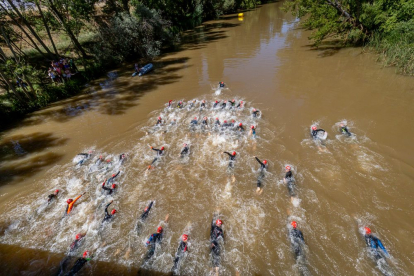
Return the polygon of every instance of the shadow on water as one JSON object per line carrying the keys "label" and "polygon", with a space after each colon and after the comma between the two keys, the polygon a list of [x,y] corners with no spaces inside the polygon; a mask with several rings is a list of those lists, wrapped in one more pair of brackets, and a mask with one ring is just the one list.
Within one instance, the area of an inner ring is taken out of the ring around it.
{"label": "shadow on water", "polygon": [[[66,258],[64,254],[19,247],[20,246],[0,244],[0,259],[1,257],[0,267],[1,275],[34,275],[55,275],[59,272],[61,261]],[[160,272],[152,271],[129,266],[124,266],[110,262],[97,261],[92,258],[76,275],[124,275],[161,276],[173,275]],[[69,271],[81,254],[79,252],[78,256],[70,257],[65,267],[65,274]]]}
{"label": "shadow on water", "polygon": [[310,49],[308,50],[311,51],[318,52],[318,57],[330,57],[340,52],[338,51],[351,46],[344,45],[342,40],[331,40],[327,41],[323,41],[318,45],[310,44],[303,46]]}
{"label": "shadow on water", "polygon": [[25,177],[33,175],[45,167],[53,164],[60,160],[63,156],[58,154],[49,152],[41,155],[34,155],[32,154],[41,152],[48,148],[62,146],[69,140],[66,138],[62,138],[54,137],[52,133],[45,133],[37,132],[26,135],[17,135],[6,138],[0,141],[0,185],[4,185],[11,181],[16,177],[20,175]]}

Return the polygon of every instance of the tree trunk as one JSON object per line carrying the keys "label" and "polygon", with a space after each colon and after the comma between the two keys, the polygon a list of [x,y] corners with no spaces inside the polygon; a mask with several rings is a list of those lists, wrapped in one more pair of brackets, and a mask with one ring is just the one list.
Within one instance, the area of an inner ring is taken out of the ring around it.
{"label": "tree trunk", "polygon": [[70,27],[65,21],[63,17],[54,5],[52,1],[53,0],[48,0],[49,6],[52,11],[52,12],[55,17],[63,27],[70,38],[74,44],[77,49],[81,52],[83,58],[86,59],[87,57],[87,55],[83,48],[80,44],[70,28]]}
{"label": "tree trunk", "polygon": [[44,43],[38,35],[34,30],[29,23],[22,15],[15,5],[14,6],[13,0],[7,0],[7,1],[16,13],[24,23],[27,27],[29,30],[42,46],[46,51],[49,55],[53,56],[55,55],[51,53],[49,49]]}
{"label": "tree trunk", "polygon": [[47,23],[46,19],[42,11],[38,0],[34,1],[38,9],[44,24],[46,30],[52,45],[56,55],[58,56],[59,55],[56,47],[50,32],[50,30]]}
{"label": "tree trunk", "polygon": [[13,21],[23,32],[29,39],[32,43],[34,47],[40,54],[44,56],[45,55],[40,49],[37,45],[29,35],[20,23],[18,22],[17,21],[12,13],[9,13],[0,2],[0,5],[3,10]]}
{"label": "tree trunk", "polygon": [[16,54],[11,44],[10,45],[10,41],[9,38],[4,29],[4,27],[2,24],[0,27],[3,37],[12,53],[16,62],[17,63],[18,63],[18,59]]}

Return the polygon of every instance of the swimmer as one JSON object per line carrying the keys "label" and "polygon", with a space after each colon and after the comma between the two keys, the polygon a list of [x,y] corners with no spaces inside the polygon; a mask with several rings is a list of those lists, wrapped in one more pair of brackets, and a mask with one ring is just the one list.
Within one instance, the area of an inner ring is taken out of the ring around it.
{"label": "swimmer", "polygon": [[105,207],[105,216],[102,222],[103,223],[107,221],[110,221],[115,214],[116,212],[117,214],[117,210],[113,209],[111,212],[111,214],[108,213],[108,208],[113,202],[113,200],[111,200]]}
{"label": "swimmer", "polygon": [[162,147],[160,148],[162,149],[156,149],[151,146],[150,147],[151,149],[157,152],[157,155],[149,166],[148,171],[154,163],[164,154],[164,149],[166,148]]}
{"label": "swimmer", "polygon": [[84,193],[80,195],[73,200],[74,199],[68,199],[67,201],[67,205],[66,209],[65,214],[69,214],[72,210],[76,201],[82,196],[86,193],[84,191]]}
{"label": "swimmer", "polygon": [[206,108],[205,100],[202,100],[202,102],[200,106],[200,108]]}
{"label": "swimmer", "polygon": [[[149,248],[144,258],[144,262],[148,261],[154,254],[155,253],[156,245],[161,243],[162,241],[163,236],[164,232],[164,228],[161,226],[160,225],[157,229],[156,233],[152,234],[147,241],[146,244],[147,248],[149,245]],[[168,221],[169,215],[167,215],[164,221],[164,223],[168,223]]]}
{"label": "swimmer", "polygon": [[142,227],[142,225],[147,218],[152,207],[154,203],[154,201],[150,201],[149,205],[145,207],[144,211],[143,212],[139,218],[138,220],[136,230],[137,228],[137,233],[139,234]]}
{"label": "swimmer", "polygon": [[171,108],[172,106],[172,104],[173,100],[169,100],[168,104],[168,108]]}
{"label": "swimmer", "polygon": [[304,243],[304,239],[303,235],[301,231],[297,229],[297,223],[296,221],[292,221],[291,224],[292,228],[289,231],[289,236],[292,248],[295,255],[296,260],[297,259],[301,256],[303,256],[303,251],[302,246]]}
{"label": "swimmer", "polygon": [[339,129],[342,134],[345,135],[350,136],[352,135],[349,131],[346,124],[342,123],[340,123],[340,129]]}
{"label": "swimmer", "polygon": [[231,168],[235,165],[234,164],[236,156],[236,152],[234,150],[231,154],[228,152],[223,152],[224,155],[224,153],[227,154],[229,157],[229,162],[228,167]]}
{"label": "swimmer", "polygon": [[57,196],[59,192],[59,191],[60,190],[56,189],[53,194],[49,194],[48,197],[48,201],[47,201],[49,205],[56,197],[57,200]]}
{"label": "swimmer", "polygon": [[84,158],[77,163],[77,165],[81,165],[92,156],[93,151],[88,151],[88,153],[80,153],[76,155],[79,156],[83,156]]}
{"label": "swimmer", "polygon": [[181,109],[182,107],[183,109],[183,102],[181,101],[179,101],[178,105],[177,103],[177,108]]}
{"label": "swimmer", "polygon": [[183,234],[181,237],[181,240],[174,258],[174,264],[171,270],[174,274],[178,270],[179,266],[180,259],[182,259],[187,251],[188,249],[187,243],[188,239],[188,235],[187,234]]}
{"label": "swimmer", "polygon": [[104,192],[105,190],[107,195],[111,195],[114,191],[117,186],[115,183],[111,185],[111,188],[109,188],[105,186],[106,182],[106,178],[105,180],[102,184],[102,190],[103,188]]}
{"label": "swimmer", "polygon": [[319,139],[318,134],[321,133],[324,135],[325,135],[326,131],[322,129],[317,129],[317,127],[316,126],[312,126],[311,130],[312,128],[312,130],[311,134],[314,139]]}
{"label": "swimmer", "polygon": [[236,104],[235,99],[227,101],[230,103],[230,109],[234,108]]}
{"label": "swimmer", "polygon": [[237,104],[237,108],[241,109],[242,107],[243,109],[243,101],[240,101],[238,105]]}
{"label": "swimmer", "polygon": [[214,124],[216,125],[214,126],[221,126],[221,124],[219,118],[217,117]]}
{"label": "swimmer", "polygon": [[84,265],[89,261],[90,261],[91,257],[90,256],[89,251],[85,251],[83,254],[83,256],[76,261],[74,265],[70,271],[66,276],[73,276],[79,272]]}
{"label": "swimmer", "polygon": [[296,197],[295,188],[296,188],[291,168],[288,164],[285,168],[285,173],[284,182],[287,186],[288,192],[291,198],[291,202]]}
{"label": "swimmer", "polygon": [[220,88],[224,88],[225,86],[224,82],[219,82],[219,86]]}
{"label": "swimmer", "polygon": [[103,156],[101,154],[95,162],[95,165],[100,166],[98,165],[102,165],[101,164],[104,160]]}
{"label": "swimmer", "polygon": [[263,190],[262,187],[262,181],[265,176],[265,171],[267,171],[267,160],[263,160],[263,162],[262,162],[255,156],[254,156],[257,161],[258,161],[261,166],[260,167],[260,171],[259,175],[257,179],[257,188],[256,193],[261,194]]}
{"label": "swimmer", "polygon": [[252,125],[250,128],[251,128],[250,133],[249,131],[249,135],[252,135],[253,138],[256,138],[256,127]]}
{"label": "swimmer", "polygon": [[242,123],[238,123],[240,124],[236,127],[236,130],[241,132],[245,131],[245,128],[244,128]]}
{"label": "swimmer", "polygon": [[203,117],[202,124],[204,126],[208,126],[208,118],[207,117]]}
{"label": "swimmer", "polygon": [[184,143],[183,146],[183,148],[181,152],[180,151],[180,156],[183,157],[183,156],[188,154],[189,152],[189,148],[188,144]]}
{"label": "swimmer", "polygon": [[218,101],[216,100],[213,105],[213,108],[215,108],[219,105],[220,101]]}
{"label": "swimmer", "polygon": [[156,124],[156,126],[161,126],[162,124],[162,118],[160,117],[158,117]]}
{"label": "swimmer", "polygon": [[75,240],[71,243],[70,248],[70,250],[68,251],[72,252],[78,249],[80,245],[81,241],[86,234],[82,234],[80,233],[75,236]]}
{"label": "swimmer", "polygon": [[109,185],[111,185],[112,184],[114,179],[120,174],[120,172],[119,170],[116,174],[112,174],[111,179],[110,177],[107,183]]}
{"label": "swimmer", "polygon": [[381,249],[385,256],[388,257],[390,256],[382,243],[380,239],[379,239],[371,233],[371,229],[367,227],[364,227],[364,236],[366,244],[371,250],[371,252],[375,258],[377,260],[381,258],[382,258],[380,249]]}
{"label": "swimmer", "polygon": [[198,122],[197,117],[193,117],[195,118],[189,123],[194,126],[198,124]]}
{"label": "swimmer", "polygon": [[213,270],[216,275],[218,275],[220,263],[220,258],[221,250],[219,242],[218,242],[220,238],[224,241],[224,236],[222,226],[222,220],[218,219],[216,221],[214,217],[211,224],[210,237],[210,246],[211,258],[213,266]]}
{"label": "swimmer", "polygon": [[189,110],[193,108],[196,102],[196,100],[191,101],[193,102],[189,102],[188,107]]}
{"label": "swimmer", "polygon": [[224,120],[222,126],[222,128],[226,128],[231,126],[230,125],[227,121],[228,120]]}
{"label": "swimmer", "polygon": [[234,127],[235,123],[235,120],[231,120],[231,123],[229,125],[230,127]]}
{"label": "swimmer", "polygon": [[127,156],[125,153],[123,153],[119,155],[119,160],[122,165],[125,160],[126,160]]}
{"label": "swimmer", "polygon": [[225,109],[227,105],[227,101],[225,100],[221,105],[221,109]]}
{"label": "swimmer", "polygon": [[258,116],[260,112],[261,111],[256,110],[258,109],[253,108],[252,113],[252,117],[257,118],[255,117],[259,117]]}

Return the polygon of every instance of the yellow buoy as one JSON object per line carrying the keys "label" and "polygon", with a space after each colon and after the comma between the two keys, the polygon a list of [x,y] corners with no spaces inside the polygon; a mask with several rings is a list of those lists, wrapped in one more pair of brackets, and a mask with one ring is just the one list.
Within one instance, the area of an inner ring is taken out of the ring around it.
{"label": "yellow buoy", "polygon": [[245,15],[243,13],[239,13],[238,15],[239,17],[243,17]]}

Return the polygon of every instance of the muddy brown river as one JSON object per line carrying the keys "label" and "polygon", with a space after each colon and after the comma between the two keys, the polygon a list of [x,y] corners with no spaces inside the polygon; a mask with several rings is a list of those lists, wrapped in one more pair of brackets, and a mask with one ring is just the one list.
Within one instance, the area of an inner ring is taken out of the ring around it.
{"label": "muddy brown river", "polygon": [[[341,49],[327,45],[315,50],[308,41],[309,32],[302,30],[295,18],[282,12],[278,2],[245,13],[242,19],[232,16],[207,23],[185,34],[180,50],[165,55],[154,62],[155,71],[141,77],[131,77],[132,65],[109,72],[107,76],[87,85],[81,94],[34,113],[1,134],[0,147],[0,270],[2,275],[59,275],[60,264],[77,233],[87,233],[78,249],[74,250],[60,275],[64,275],[86,249],[94,255],[78,275],[164,275],[170,272],[182,232],[188,234],[188,252],[175,273],[182,275],[210,275],[211,269],[209,231],[214,211],[223,220],[224,240],[220,242],[221,250],[219,275],[414,275],[413,231],[414,164],[413,123],[414,78],[397,75],[392,68],[381,68],[374,55],[359,48]],[[390,256],[376,259],[365,244],[363,229],[367,225],[382,242]],[[163,241],[149,262],[143,263],[146,239],[161,225],[165,226]],[[288,234],[291,220],[296,221],[305,238],[300,257],[296,260]],[[287,164],[292,167],[297,195],[291,200],[283,178]],[[263,194],[255,194],[260,165],[253,157],[268,160],[268,169],[263,179]],[[119,171],[115,193],[108,195],[102,192],[102,181]],[[213,126],[215,118],[244,124],[246,132]],[[315,124],[329,132],[326,141],[313,140],[310,135],[310,127]],[[102,224],[105,204],[112,200],[117,213],[110,222]],[[213,108],[214,101],[233,100],[243,103],[243,108]],[[139,232],[136,228],[138,217],[152,199],[155,203]],[[84,193],[71,213],[65,217],[66,200]],[[149,172],[145,171],[156,154],[150,147],[167,149]],[[234,168],[228,169],[228,159],[222,151],[237,152]],[[340,122],[346,122],[352,137],[342,135],[339,129]],[[46,197],[56,189],[60,190],[58,198],[48,205]],[[179,157],[184,142],[190,145],[189,156]],[[91,157],[80,165],[82,158],[76,154],[93,150]],[[257,126],[256,138],[247,134],[251,125]],[[254,107],[262,112],[258,118],[250,116]],[[210,125],[203,127],[200,121],[205,115]],[[154,126],[160,115],[165,123],[161,126]],[[199,121],[198,126],[189,125],[195,116]],[[128,156],[122,163],[118,158],[123,152]],[[219,81],[225,81],[225,89],[218,89]],[[174,100],[172,109],[165,107],[169,100]],[[179,100],[184,102],[184,108],[175,108]],[[161,223],[168,213],[168,224]],[[207,107],[199,107],[204,99]],[[104,162],[96,161],[101,154]]]}

